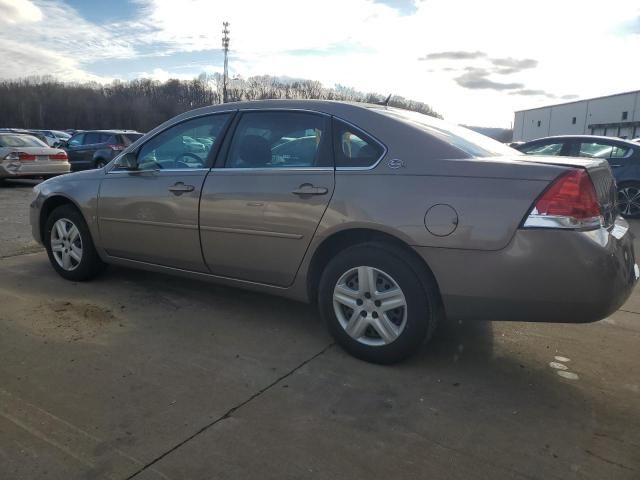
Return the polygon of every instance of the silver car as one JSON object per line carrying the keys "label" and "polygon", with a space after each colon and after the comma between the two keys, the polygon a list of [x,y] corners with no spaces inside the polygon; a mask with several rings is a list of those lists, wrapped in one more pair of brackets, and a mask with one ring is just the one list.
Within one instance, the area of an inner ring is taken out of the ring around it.
{"label": "silver car", "polygon": [[59,175],[70,171],[70,166],[66,152],[57,148],[52,148],[31,135],[0,132],[0,182],[8,178],[28,178]]}
{"label": "silver car", "polygon": [[[382,106],[333,102],[278,100],[218,105],[184,113],[149,132],[102,169],[76,173],[47,181],[36,187],[30,215],[35,239],[46,246],[51,264],[61,276],[72,281],[93,279],[108,263],[169,273],[276,294],[316,304],[336,341],[355,356],[372,362],[391,363],[407,357],[432,336],[437,324],[445,319],[509,320],[555,322],[592,322],[606,317],[625,302],[639,276],[628,224],[618,216],[614,181],[606,160],[526,156],[493,140],[424,115]],[[201,154],[174,150],[184,137],[211,139]]]}

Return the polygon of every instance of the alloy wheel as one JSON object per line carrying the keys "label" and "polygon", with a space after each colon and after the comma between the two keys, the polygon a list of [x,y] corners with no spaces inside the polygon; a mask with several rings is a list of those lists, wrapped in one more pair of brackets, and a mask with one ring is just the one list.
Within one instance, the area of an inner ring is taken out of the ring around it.
{"label": "alloy wheel", "polygon": [[618,203],[621,214],[625,216],[636,216],[640,214],[640,188],[635,186],[630,185],[622,187],[618,190]]}
{"label": "alloy wheel", "polygon": [[55,222],[51,231],[50,243],[52,254],[54,258],[60,267],[67,271],[72,271],[76,269],[81,262],[83,253],[83,247],[81,235],[76,225],[66,218],[60,218]]}
{"label": "alloy wheel", "polygon": [[390,344],[398,338],[406,326],[407,320],[407,302],[403,291],[392,277],[380,269],[368,266],[359,266],[349,270],[340,277],[335,286],[333,296],[333,305],[335,314],[341,326],[350,337],[363,344],[371,346],[381,346]]}

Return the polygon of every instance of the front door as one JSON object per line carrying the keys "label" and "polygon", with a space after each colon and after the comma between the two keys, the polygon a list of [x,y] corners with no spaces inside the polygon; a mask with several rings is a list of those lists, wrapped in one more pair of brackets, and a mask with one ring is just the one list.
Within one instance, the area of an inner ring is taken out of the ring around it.
{"label": "front door", "polygon": [[334,189],[334,170],[331,151],[329,117],[315,113],[280,110],[242,113],[227,151],[225,164],[212,170],[203,187],[200,218],[202,247],[206,263],[211,272],[217,275],[285,287],[291,284],[318,225],[326,209]]}
{"label": "front door", "polygon": [[[198,211],[200,194],[219,140],[223,134],[231,114],[225,113],[194,118],[170,127],[153,137],[139,148],[137,154],[137,170],[128,170],[116,163],[102,181],[98,202],[98,220],[102,245],[108,254],[116,257],[195,271],[207,271],[202,258],[198,228]],[[201,148],[187,150],[183,141],[184,136],[202,138]]]}

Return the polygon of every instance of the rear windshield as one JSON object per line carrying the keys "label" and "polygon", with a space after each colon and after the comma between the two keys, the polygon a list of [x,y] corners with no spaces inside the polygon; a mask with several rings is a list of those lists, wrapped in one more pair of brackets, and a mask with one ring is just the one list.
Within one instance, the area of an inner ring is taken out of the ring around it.
{"label": "rear windshield", "polygon": [[377,112],[397,119],[417,127],[440,140],[460,150],[473,157],[490,157],[508,155],[520,155],[520,152],[486,136],[472,131],[466,128],[451,124],[442,120],[419,113],[406,110],[391,108],[374,108],[373,110]]}
{"label": "rear windshield", "polygon": [[13,134],[0,134],[0,147],[47,147],[47,145],[41,141],[34,137],[29,135]]}

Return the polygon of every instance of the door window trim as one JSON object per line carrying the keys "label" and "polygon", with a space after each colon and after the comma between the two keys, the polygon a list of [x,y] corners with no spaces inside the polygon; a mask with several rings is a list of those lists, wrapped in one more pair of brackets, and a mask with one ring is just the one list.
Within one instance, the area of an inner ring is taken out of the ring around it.
{"label": "door window trim", "polygon": [[201,118],[224,114],[231,114],[230,117],[222,128],[221,133],[221,141],[216,143],[208,155],[207,161],[204,167],[200,168],[159,169],[155,170],[144,170],[140,171],[122,170],[117,169],[115,162],[105,174],[123,174],[121,173],[132,174],[146,172],[190,172],[209,171],[216,163],[217,158],[220,153],[222,145],[225,143],[231,126],[234,122],[237,115],[238,109],[229,109],[227,110],[215,111],[192,116],[171,124],[155,133],[134,148],[131,148],[139,139],[134,142],[121,153],[118,157],[128,153],[135,153],[137,161],[139,153],[143,146],[157,136],[176,126],[189,121]]}

